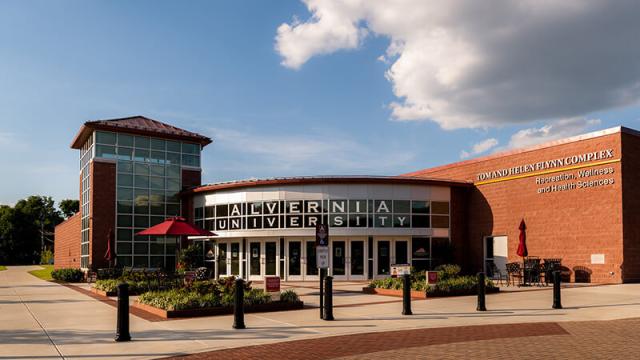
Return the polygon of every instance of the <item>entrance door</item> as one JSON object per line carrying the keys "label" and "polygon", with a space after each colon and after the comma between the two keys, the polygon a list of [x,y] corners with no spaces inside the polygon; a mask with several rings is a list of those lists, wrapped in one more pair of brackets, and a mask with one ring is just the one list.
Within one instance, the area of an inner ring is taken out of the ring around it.
{"label": "entrance door", "polygon": [[241,246],[239,242],[230,242],[230,274],[235,276],[242,277],[240,262],[241,264]]}
{"label": "entrance door", "polygon": [[304,279],[305,281],[318,280],[318,271],[316,253],[316,246],[315,241],[306,241],[305,254],[306,257]]}
{"label": "entrance door", "polygon": [[249,280],[260,280],[262,277],[262,271],[261,267],[262,263],[261,258],[261,242],[250,242],[249,245]]}
{"label": "entrance door", "polygon": [[303,279],[302,274],[302,268],[301,264],[302,256],[302,243],[299,241],[289,241],[287,248],[287,280],[294,281],[299,281]]}
{"label": "entrance door", "polygon": [[404,241],[396,240],[395,243],[395,264],[409,264],[408,259],[408,242],[403,240]]}
{"label": "entrance door", "polygon": [[347,280],[347,273],[346,260],[347,256],[346,251],[346,241],[332,241],[332,276],[337,280]]}
{"label": "entrance door", "polygon": [[350,269],[349,280],[365,280],[365,275],[364,268],[365,260],[364,241],[357,240],[357,241],[352,240],[350,243]]}
{"label": "entrance door", "polygon": [[223,277],[228,275],[227,267],[228,243],[219,243],[218,246],[217,270],[217,276],[219,277]]}
{"label": "entrance door", "polygon": [[491,236],[485,238],[485,270],[487,274],[492,275],[492,272],[490,266],[491,263],[495,264],[497,268],[503,272],[506,272],[506,265],[508,257],[507,248],[507,236]]}
{"label": "entrance door", "polygon": [[376,250],[376,261],[377,259],[376,274],[379,275],[390,275],[390,240],[378,240]]}
{"label": "entrance door", "polygon": [[279,274],[278,267],[278,243],[275,241],[265,241],[265,268],[264,275],[271,276],[275,276]]}

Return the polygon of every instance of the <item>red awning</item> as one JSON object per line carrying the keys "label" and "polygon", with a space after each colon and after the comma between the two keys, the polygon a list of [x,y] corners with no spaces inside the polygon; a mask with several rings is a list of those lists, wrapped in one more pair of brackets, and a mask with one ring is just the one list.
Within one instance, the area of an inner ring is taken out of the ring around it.
{"label": "red awning", "polygon": [[139,232],[135,235],[169,236],[217,236],[215,233],[202,229],[188,222],[183,217],[174,217],[168,219],[161,223]]}

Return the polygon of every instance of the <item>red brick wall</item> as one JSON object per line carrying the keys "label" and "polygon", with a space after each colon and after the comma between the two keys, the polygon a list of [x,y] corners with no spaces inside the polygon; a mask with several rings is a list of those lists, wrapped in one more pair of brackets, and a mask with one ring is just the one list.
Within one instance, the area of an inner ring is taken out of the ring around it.
{"label": "red brick wall", "polygon": [[107,162],[93,161],[91,165],[91,176],[90,195],[91,199],[90,236],[91,238],[89,251],[90,255],[90,263],[93,268],[99,268],[108,267],[108,262],[103,258],[106,252],[108,239],[108,233],[112,228],[115,233],[116,192],[116,164]]}
{"label": "red brick wall", "polygon": [[81,216],[79,212],[58,225],[55,229],[54,254],[54,269],[67,268],[80,268],[80,263],[81,249],[80,245],[81,241]]}
{"label": "red brick wall", "polygon": [[[622,186],[620,161],[611,164],[593,167],[587,169],[614,168],[614,174],[585,178],[589,180],[613,177],[615,184],[591,188],[539,194],[535,176],[475,186],[469,193],[467,214],[468,218],[467,246],[463,249],[457,247],[456,251],[464,251],[468,259],[463,265],[481,270],[483,261],[483,237],[490,235],[508,235],[508,255],[510,261],[522,261],[517,256],[519,224],[523,218],[527,225],[527,244],[530,255],[542,257],[561,257],[563,265],[572,270],[576,266],[584,266],[592,271],[591,282],[605,283],[622,281],[621,266],[623,262],[622,241]],[[476,181],[479,173],[606,149],[614,149],[614,158],[621,158],[621,133],[605,135],[528,151],[515,152],[501,156],[492,156],[436,168],[423,170],[407,175]],[[632,236],[629,231],[628,251],[640,256],[637,233]],[[591,254],[605,254],[605,265],[591,264]],[[550,176],[561,174],[577,174],[578,169],[545,175]],[[636,266],[627,268],[635,273],[640,270]],[[579,180],[575,180],[553,183],[562,184]],[[639,221],[629,217],[629,221]],[[630,202],[628,206],[636,206]]]}
{"label": "red brick wall", "polygon": [[640,282],[640,188],[638,187],[640,184],[640,138],[630,134],[622,133],[623,160],[622,165],[623,187],[623,223],[624,245],[623,281],[627,282]]}

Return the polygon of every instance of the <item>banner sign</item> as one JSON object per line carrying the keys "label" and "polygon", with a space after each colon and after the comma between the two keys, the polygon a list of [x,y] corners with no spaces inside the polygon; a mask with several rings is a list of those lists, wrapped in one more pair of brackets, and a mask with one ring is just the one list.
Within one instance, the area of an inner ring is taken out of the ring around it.
{"label": "banner sign", "polygon": [[391,267],[391,276],[394,277],[401,276],[406,274],[410,274],[410,264],[392,264]]}
{"label": "banner sign", "polygon": [[438,280],[438,272],[436,271],[427,271],[427,277],[426,275],[427,280],[427,284],[432,285],[433,285],[437,284]]}
{"label": "banner sign", "polygon": [[266,276],[264,277],[265,281],[265,291],[268,292],[279,292],[280,290],[280,277],[276,276]]}
{"label": "banner sign", "polygon": [[281,200],[220,204],[195,208],[195,220],[201,223],[204,228],[213,231],[296,228],[314,229],[318,224],[325,224],[329,227],[346,228],[430,228],[430,216],[433,208],[439,209],[438,215],[448,215],[449,202],[434,202],[418,200]]}

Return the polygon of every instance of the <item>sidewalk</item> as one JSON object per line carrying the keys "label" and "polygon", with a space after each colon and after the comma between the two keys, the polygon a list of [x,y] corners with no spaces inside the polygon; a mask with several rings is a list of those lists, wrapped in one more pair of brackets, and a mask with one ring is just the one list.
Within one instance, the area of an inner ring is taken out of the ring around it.
{"label": "sidewalk", "polygon": [[[380,303],[394,298],[343,291],[336,292],[334,315],[337,320],[332,322],[318,320],[318,308],[276,313],[246,314],[245,319],[248,330],[232,330],[233,316],[226,316],[155,322],[131,316],[131,331],[134,341],[127,343],[114,343],[116,309],[111,306],[60,285],[39,280],[26,272],[37,267],[11,267],[0,273],[0,359],[61,359],[103,359],[107,358],[128,359],[154,358],[252,345],[268,344],[293,340],[317,339],[331,336],[414,329],[428,329],[458,326],[534,323],[559,323],[592,320],[611,320],[640,317],[640,284],[617,285],[563,289],[563,310],[551,310],[551,290],[513,292],[487,296],[488,312],[480,313],[475,311],[476,297],[463,297],[415,301],[411,304],[415,315],[408,317],[401,316],[401,301]],[[315,298],[314,289],[308,289],[310,295],[304,295],[303,300],[311,302]],[[350,304],[377,303],[372,305],[340,306]]]}

